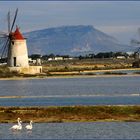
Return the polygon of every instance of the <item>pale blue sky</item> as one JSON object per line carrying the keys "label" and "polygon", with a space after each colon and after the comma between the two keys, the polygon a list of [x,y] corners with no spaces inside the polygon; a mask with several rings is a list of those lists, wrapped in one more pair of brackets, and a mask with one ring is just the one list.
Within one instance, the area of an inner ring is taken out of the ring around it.
{"label": "pale blue sky", "polygon": [[131,38],[134,38],[138,28],[140,27],[140,2],[138,1],[51,1],[0,1],[0,31],[2,31],[6,29],[6,15],[9,10],[13,13],[14,13],[15,9],[19,7],[19,11],[17,19],[17,23],[20,27],[23,32],[46,28],[50,27],[54,27],[66,25],[92,25],[96,28],[106,33],[115,37],[122,43],[129,44]]}

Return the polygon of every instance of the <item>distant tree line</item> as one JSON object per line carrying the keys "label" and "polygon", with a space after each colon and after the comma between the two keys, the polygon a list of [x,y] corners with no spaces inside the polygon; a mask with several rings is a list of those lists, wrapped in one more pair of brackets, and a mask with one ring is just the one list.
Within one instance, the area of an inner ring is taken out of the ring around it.
{"label": "distant tree line", "polygon": [[83,56],[81,55],[80,54],[79,59],[83,59],[92,58],[90,59],[95,58],[115,58],[119,56],[125,56],[123,57],[128,58],[129,55],[125,52],[99,52],[101,53],[94,54],[94,53]]}
{"label": "distant tree line", "polygon": [[61,57],[65,58],[69,58],[71,56],[67,55],[56,55],[52,53],[50,54],[43,55],[39,54],[32,54],[28,57],[31,58],[33,59],[31,60],[37,60],[35,59],[41,58],[43,60],[48,60],[50,58]]}
{"label": "distant tree line", "polygon": [[33,54],[29,56],[33,60],[40,58],[43,60],[48,60],[50,58],[60,57],[67,58],[71,58],[69,57],[77,58],[81,60],[82,59],[86,59],[101,58],[115,58],[119,56],[124,56],[124,58],[132,57],[132,58],[134,57],[133,54],[130,55],[125,52],[101,52],[96,54],[92,53],[84,55],[75,56],[75,57],[74,56],[66,55],[58,55],[52,54],[54,53],[44,55],[38,54]]}

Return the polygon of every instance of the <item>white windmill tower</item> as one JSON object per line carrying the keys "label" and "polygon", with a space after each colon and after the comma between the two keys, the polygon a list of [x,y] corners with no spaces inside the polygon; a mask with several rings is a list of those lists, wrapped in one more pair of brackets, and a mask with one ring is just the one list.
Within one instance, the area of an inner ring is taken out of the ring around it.
{"label": "white windmill tower", "polygon": [[20,32],[18,27],[17,26],[15,32],[11,32],[10,35],[10,42],[8,52],[8,58],[7,65],[10,67],[29,67],[28,60],[28,55],[27,51],[26,38],[25,40],[23,36]]}
{"label": "white windmill tower", "polygon": [[18,25],[13,33],[13,30],[15,23],[17,17],[18,9],[16,9],[14,17],[12,24],[12,27],[10,24],[10,12],[8,12],[8,33],[6,34],[0,34],[0,38],[1,37],[5,38],[5,42],[2,48],[1,57],[1,59],[5,58],[7,61],[7,65],[11,71],[17,71],[23,73],[32,73],[30,74],[41,73],[42,71],[42,66],[29,66],[28,59],[28,52],[27,47],[26,40],[23,36],[21,32],[19,30]]}

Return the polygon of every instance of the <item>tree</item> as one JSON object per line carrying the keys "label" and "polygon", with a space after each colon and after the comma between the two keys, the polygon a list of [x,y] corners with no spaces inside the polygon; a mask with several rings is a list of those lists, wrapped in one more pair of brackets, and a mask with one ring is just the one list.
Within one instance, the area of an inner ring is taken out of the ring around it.
{"label": "tree", "polygon": [[41,56],[40,54],[33,54],[28,57],[32,58],[32,60],[35,60],[42,57]]}
{"label": "tree", "polygon": [[98,53],[96,56],[95,54],[95,58],[110,58],[114,56],[114,53],[112,52],[102,52]]}
{"label": "tree", "polygon": [[56,56],[52,53],[48,55],[48,58],[54,58]]}
{"label": "tree", "polygon": [[42,58],[43,60],[47,60],[48,59],[48,55],[43,55]]}

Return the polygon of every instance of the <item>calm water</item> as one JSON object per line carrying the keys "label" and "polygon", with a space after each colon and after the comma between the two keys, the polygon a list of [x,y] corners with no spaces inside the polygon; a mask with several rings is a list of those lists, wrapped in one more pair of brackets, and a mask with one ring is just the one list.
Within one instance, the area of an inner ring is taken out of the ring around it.
{"label": "calm water", "polygon": [[[78,78],[64,79],[66,78],[50,79],[22,80],[16,80],[0,81],[0,96],[24,96],[24,98],[0,98],[0,106],[33,106],[56,105],[81,105],[114,104],[140,104],[140,77],[138,76],[133,77],[125,77],[87,78]],[[140,122],[97,122],[93,123],[33,123],[33,131],[25,131],[25,123],[23,123],[23,131],[14,132],[8,129],[15,124],[9,123],[10,124],[2,123],[0,125],[0,139],[52,139],[50,140],[57,139],[82,139],[107,140],[114,139],[112,140],[129,139],[140,139]]]}
{"label": "calm water", "polygon": [[0,96],[24,96],[24,98],[12,98],[14,99],[6,98],[0,98],[0,105],[3,106],[30,106],[59,105],[84,105],[115,104],[140,104],[140,76],[129,76],[125,77],[108,77],[80,78],[54,78],[30,80],[6,80],[0,81]]}
{"label": "calm water", "polygon": [[8,129],[15,124],[0,124],[0,138],[7,139],[32,139],[44,139],[42,138],[49,139],[140,139],[140,123],[130,122],[125,122],[121,123],[117,122],[96,122],[94,123],[43,123],[33,124],[33,130],[31,131],[26,131],[24,127],[25,127],[26,124],[23,124],[23,130],[16,132],[14,132]]}

